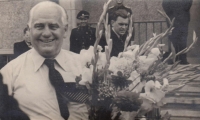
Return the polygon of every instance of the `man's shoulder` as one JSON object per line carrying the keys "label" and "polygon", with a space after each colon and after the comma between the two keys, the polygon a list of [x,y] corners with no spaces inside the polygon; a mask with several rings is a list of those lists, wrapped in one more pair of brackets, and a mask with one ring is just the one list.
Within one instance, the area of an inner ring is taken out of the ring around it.
{"label": "man's shoulder", "polygon": [[28,51],[22,54],[16,58],[12,60],[4,66],[1,70],[1,71],[5,70],[5,71],[10,72],[6,70],[10,69],[15,69],[15,71],[19,71],[16,69],[20,69],[23,63],[25,63],[25,60],[28,53]]}
{"label": "man's shoulder", "polygon": [[96,28],[89,26],[90,29],[94,31],[96,30]]}
{"label": "man's shoulder", "polygon": [[112,6],[108,8],[107,12],[109,13],[116,9],[116,6]]}
{"label": "man's shoulder", "polygon": [[28,55],[26,54],[30,54],[30,51],[31,49],[23,53],[16,58],[11,61],[14,61],[14,63],[17,62],[24,61],[26,56]]}
{"label": "man's shoulder", "polygon": [[79,58],[80,54],[75,53],[68,50],[63,49],[61,50],[62,54],[63,56],[64,54],[63,58],[67,60],[72,62],[76,62]]}
{"label": "man's shoulder", "polygon": [[79,29],[79,27],[75,27],[77,28],[73,28],[72,31],[78,31]]}
{"label": "man's shoulder", "polygon": [[72,31],[77,30],[77,26],[76,28],[73,28]]}
{"label": "man's shoulder", "polygon": [[70,57],[71,56],[72,57],[73,56],[77,56],[78,54],[68,50],[62,49],[61,48],[61,52],[62,52],[66,55]]}
{"label": "man's shoulder", "polygon": [[24,45],[25,43],[24,39],[23,41],[18,42],[14,43],[14,46]]}

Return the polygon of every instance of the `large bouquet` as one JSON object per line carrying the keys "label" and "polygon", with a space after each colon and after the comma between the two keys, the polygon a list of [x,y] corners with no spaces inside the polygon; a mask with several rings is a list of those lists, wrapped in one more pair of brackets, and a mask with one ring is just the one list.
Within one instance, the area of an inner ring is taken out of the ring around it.
{"label": "large bouquet", "polygon": [[[171,77],[175,74],[185,71],[186,67],[177,68],[178,62],[174,62],[174,64],[170,66],[167,65],[167,60],[172,59],[175,61],[176,56],[188,52],[197,40],[195,32],[194,31],[193,38],[193,43],[187,48],[176,54],[173,52],[165,59],[163,61],[163,55],[162,44],[159,44],[162,39],[172,33],[173,27],[173,21],[175,20],[170,20],[165,13],[159,11],[163,16],[167,18],[170,23],[170,27],[163,33],[157,35],[153,33],[153,37],[141,45],[135,45],[127,46],[131,37],[132,29],[133,31],[131,15],[130,17],[129,34],[126,39],[123,52],[119,53],[118,57],[109,57],[112,49],[112,39],[110,39],[110,26],[106,23],[108,23],[108,16],[106,13],[108,6],[111,1],[110,0],[103,6],[103,12],[97,25],[96,32],[96,43],[87,50],[82,50],[79,56],[81,65],[79,65],[79,76],[77,76],[77,83],[81,85],[86,85],[89,91],[90,97],[89,109],[90,113],[90,120],[116,120],[118,119],[131,120],[136,117],[141,118],[148,112],[156,108],[160,108],[164,103],[163,99],[164,99],[166,93],[171,92],[178,89],[182,87],[189,81],[193,79],[198,76],[195,76],[187,81],[181,82],[179,85],[175,86],[170,85],[170,82],[176,80],[181,77],[185,77],[187,75],[179,75],[175,77]],[[109,46],[105,46],[105,52],[101,52],[102,48],[98,44],[102,34],[102,32],[100,29],[100,23],[104,22],[105,33],[107,44]]]}

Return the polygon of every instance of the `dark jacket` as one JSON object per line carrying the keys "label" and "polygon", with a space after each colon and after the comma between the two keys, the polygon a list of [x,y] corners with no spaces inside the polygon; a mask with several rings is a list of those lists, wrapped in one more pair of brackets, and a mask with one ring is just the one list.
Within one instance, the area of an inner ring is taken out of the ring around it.
{"label": "dark jacket", "polygon": [[85,26],[87,27],[80,27],[72,29],[71,35],[70,38],[70,51],[77,53],[80,53],[81,49],[88,49],[90,45],[91,46],[95,46],[94,45],[96,39],[95,34],[96,29],[89,26]]}
{"label": "dark jacket", "polygon": [[30,49],[24,40],[23,41],[14,43],[14,54],[12,58],[13,59],[14,59],[25,52],[29,50],[30,50]]}
{"label": "dark jacket", "polygon": [[171,19],[175,18],[175,21],[174,26],[178,25],[182,25],[189,22],[190,20],[190,15],[189,11],[192,5],[192,0],[163,0],[163,1],[162,5],[164,10],[169,17]]}
{"label": "dark jacket", "polygon": [[0,74],[0,120],[29,120],[29,117],[22,111],[20,109],[18,105],[18,102],[12,97],[14,96],[9,96],[8,94],[8,90],[7,85],[3,84],[3,79],[1,73]]}
{"label": "dark jacket", "polygon": [[[113,30],[111,30],[111,38],[113,42],[112,50],[110,56],[113,57],[111,56],[116,56],[117,57],[120,52],[123,52],[124,48],[125,41],[127,36],[127,33],[120,38],[119,38]],[[105,37],[105,35],[103,34],[99,43],[100,47],[101,45],[104,51],[105,48],[103,48],[107,45]],[[129,42],[129,46],[131,41],[131,39]]]}

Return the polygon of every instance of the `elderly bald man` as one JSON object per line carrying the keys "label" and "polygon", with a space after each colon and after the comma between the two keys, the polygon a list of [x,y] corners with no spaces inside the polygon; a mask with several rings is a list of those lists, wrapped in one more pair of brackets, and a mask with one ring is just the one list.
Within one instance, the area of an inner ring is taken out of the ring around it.
{"label": "elderly bald man", "polygon": [[8,87],[8,91],[9,95],[15,98],[19,104],[19,108],[32,120],[88,120],[88,114],[87,109],[83,101],[80,102],[66,96],[66,88],[68,87],[66,83],[70,83],[70,84],[75,82],[75,76],[72,71],[74,61],[76,54],[60,48],[62,47],[63,40],[66,36],[67,28],[67,16],[64,9],[56,3],[48,1],[44,1],[39,3],[33,7],[30,11],[29,16],[29,20],[28,24],[29,28],[30,36],[33,48],[20,56],[9,63],[3,68],[1,70],[3,77],[3,81]]}

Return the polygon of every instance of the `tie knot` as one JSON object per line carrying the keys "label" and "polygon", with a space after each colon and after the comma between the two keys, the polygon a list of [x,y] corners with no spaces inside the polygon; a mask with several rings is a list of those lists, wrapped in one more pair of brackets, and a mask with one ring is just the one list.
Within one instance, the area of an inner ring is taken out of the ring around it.
{"label": "tie knot", "polygon": [[44,64],[45,64],[49,67],[47,68],[54,68],[54,65],[55,59],[45,59]]}

